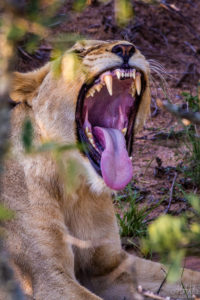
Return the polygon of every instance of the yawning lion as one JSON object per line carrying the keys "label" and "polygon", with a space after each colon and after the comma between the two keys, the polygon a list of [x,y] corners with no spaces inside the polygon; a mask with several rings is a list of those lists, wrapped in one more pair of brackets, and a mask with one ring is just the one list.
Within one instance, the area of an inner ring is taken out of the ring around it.
{"label": "yawning lion", "polygon": [[[11,153],[6,163],[3,184],[3,203],[15,212],[15,218],[6,225],[7,235],[6,244],[17,275],[27,293],[32,294],[35,300],[72,300],[89,300],[106,299],[121,300],[142,299],[136,292],[132,260],[131,256],[122,250],[111,195],[111,191],[123,189],[131,180],[134,173],[131,160],[134,133],[142,126],[149,113],[150,103],[149,76],[149,63],[134,45],[125,41],[81,41],[65,53],[56,65],[60,72],[55,72],[55,62],[49,63],[34,72],[14,74],[11,98],[19,103],[12,112]],[[45,141],[55,141],[60,144],[73,144],[78,143],[81,147],[67,151],[62,156],[63,167],[71,159],[75,160],[79,167],[75,169],[76,186],[72,193],[68,192],[68,179],[60,173],[59,168],[52,154],[47,152],[29,155],[25,154],[21,140],[21,132],[24,121],[27,118],[31,120],[34,130],[34,143],[39,146]]]}

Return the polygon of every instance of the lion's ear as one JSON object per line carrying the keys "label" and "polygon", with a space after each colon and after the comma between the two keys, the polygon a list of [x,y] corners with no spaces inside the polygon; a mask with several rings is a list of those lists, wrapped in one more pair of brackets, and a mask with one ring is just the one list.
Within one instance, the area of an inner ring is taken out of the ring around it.
{"label": "lion's ear", "polygon": [[46,65],[40,69],[31,72],[25,73],[14,72],[13,75],[11,89],[10,96],[13,101],[20,102],[27,102],[30,106],[32,101],[32,100],[37,94],[40,85],[47,74],[50,68],[49,64]]}

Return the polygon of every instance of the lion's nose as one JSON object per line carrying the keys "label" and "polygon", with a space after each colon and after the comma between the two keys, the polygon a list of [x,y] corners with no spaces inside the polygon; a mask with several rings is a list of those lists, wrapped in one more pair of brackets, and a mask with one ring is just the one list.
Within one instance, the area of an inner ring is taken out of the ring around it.
{"label": "lion's nose", "polygon": [[133,55],[135,51],[135,47],[131,45],[121,44],[117,44],[119,45],[115,45],[112,49],[112,53],[114,53],[122,58],[123,58],[124,62],[124,63],[128,63],[129,58]]}

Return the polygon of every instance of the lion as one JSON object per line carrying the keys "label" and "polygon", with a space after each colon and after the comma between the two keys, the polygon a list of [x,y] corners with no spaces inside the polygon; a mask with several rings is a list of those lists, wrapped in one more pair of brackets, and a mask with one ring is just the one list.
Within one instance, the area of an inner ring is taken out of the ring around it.
{"label": "lion", "polygon": [[[108,41],[84,40],[78,42],[57,60],[48,63],[40,69],[26,73],[14,73],[11,94],[11,98],[18,103],[12,112],[11,124],[10,153],[5,164],[2,198],[3,203],[15,213],[15,217],[5,224],[6,230],[6,245],[18,279],[27,295],[37,300],[72,300],[95,300],[106,299],[121,300],[142,299],[141,295],[137,293],[132,256],[122,249],[117,222],[111,196],[114,192],[122,189],[132,180],[133,168],[131,159],[134,134],[143,125],[150,110],[149,63],[136,47],[128,41]],[[52,141],[64,145],[81,145],[62,154],[61,165],[65,167],[69,159],[75,160],[78,166],[75,172],[76,184],[72,192],[68,191],[69,174],[63,177],[53,154],[48,152],[42,152],[26,155],[21,139],[22,127],[25,119],[30,119],[34,130],[34,144],[41,145],[46,141]]]}

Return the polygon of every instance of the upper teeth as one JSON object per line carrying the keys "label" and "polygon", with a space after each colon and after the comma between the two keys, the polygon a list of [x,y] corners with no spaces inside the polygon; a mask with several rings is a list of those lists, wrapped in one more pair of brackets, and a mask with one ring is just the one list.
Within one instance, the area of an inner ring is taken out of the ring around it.
{"label": "upper teeth", "polygon": [[102,74],[100,78],[100,83],[95,84],[88,92],[86,97],[93,97],[96,91],[100,92],[100,91],[104,84],[106,85],[109,94],[111,97],[113,93],[112,84],[113,76],[116,76],[118,79],[119,80],[123,78],[133,78],[133,83],[131,88],[133,96],[135,95],[135,91],[137,91],[137,94],[140,95],[142,86],[141,85],[141,74],[134,69],[127,69],[129,70],[121,69],[117,69],[112,72],[109,72],[109,71]]}
{"label": "upper teeth", "polygon": [[133,78],[135,79],[136,70],[134,69],[130,69],[126,70],[122,69],[116,69],[114,72],[118,79],[126,77],[124,78]]}

